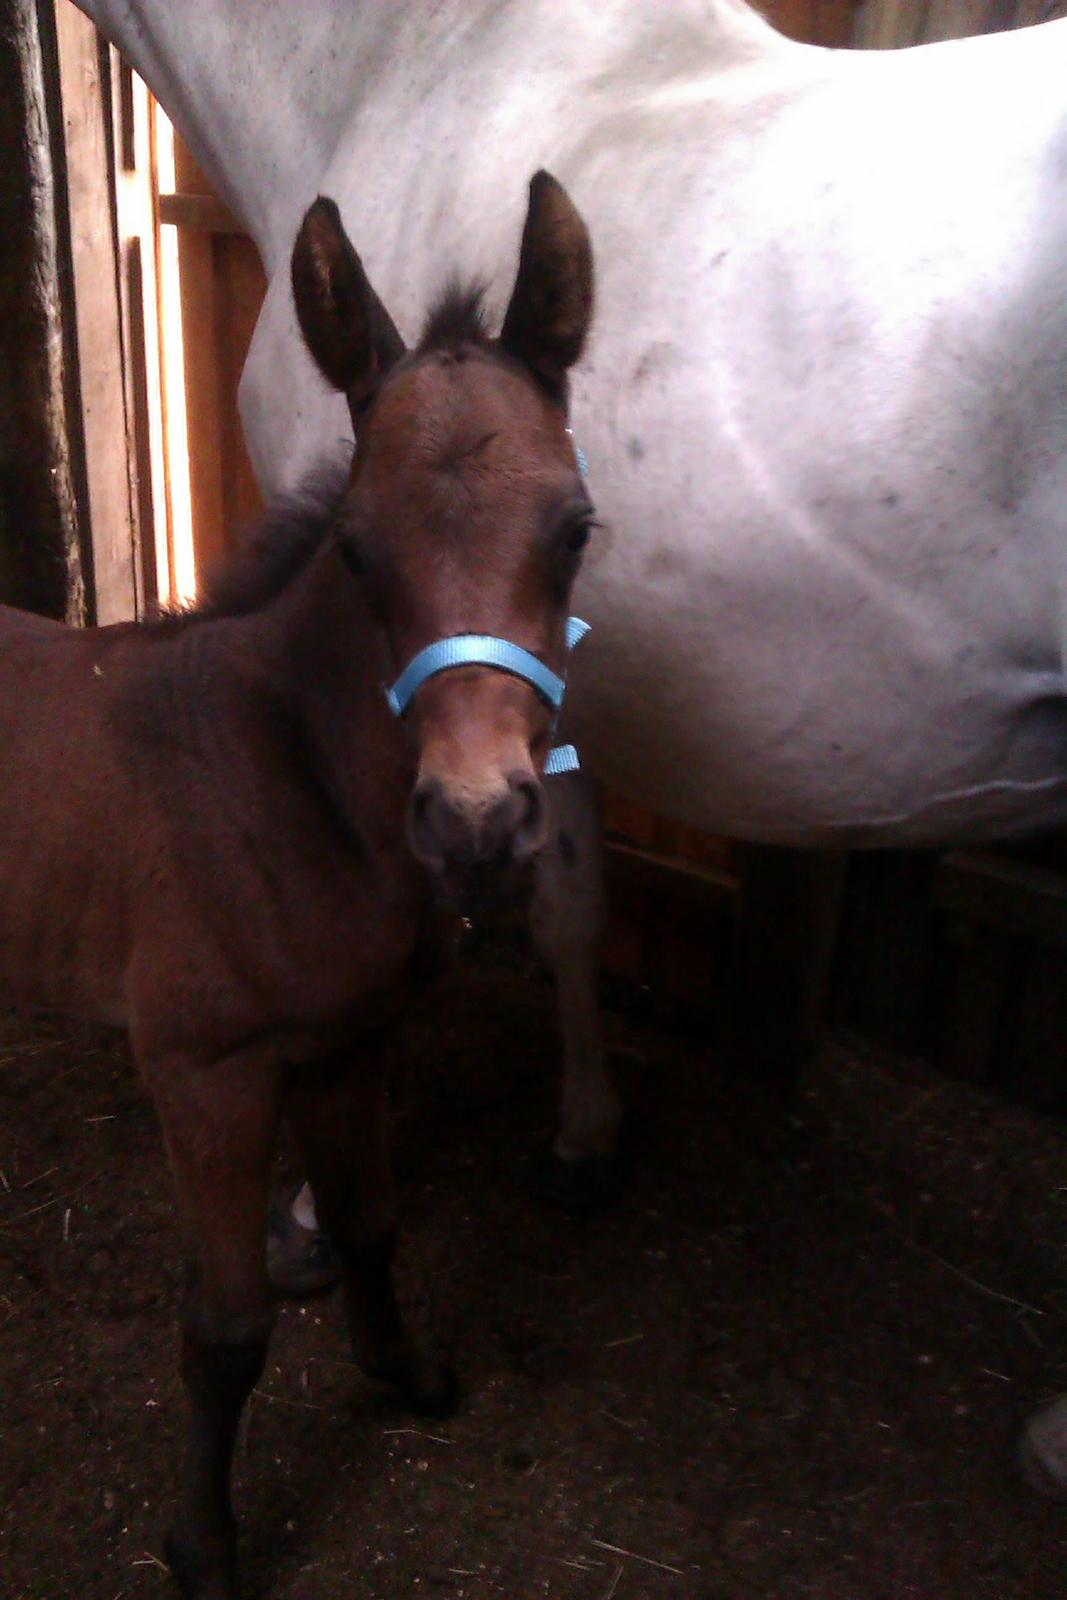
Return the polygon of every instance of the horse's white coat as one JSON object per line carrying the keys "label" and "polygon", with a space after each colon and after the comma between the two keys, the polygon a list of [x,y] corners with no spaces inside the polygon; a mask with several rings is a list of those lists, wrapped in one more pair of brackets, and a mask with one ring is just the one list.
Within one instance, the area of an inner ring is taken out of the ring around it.
{"label": "horse's white coat", "polygon": [[609,530],[589,559],[574,604],[597,628],[573,673],[568,731],[611,785],[665,813],[740,836],[799,843],[911,843],[972,836],[1067,816],[1067,23],[896,53],[828,52],[786,43],[736,0],[244,0],[196,0],[97,0],[86,7],[145,76],[259,243],[272,280],[242,384],[243,421],[264,490],[290,485],[349,428],[343,403],[325,391],[296,335],[287,260],[301,211],[318,191],[334,195],[371,276],[406,337],[450,269],[488,275],[498,297],[511,283],[529,173],[544,164],[567,186],[592,230],[599,278],[595,338],[575,381],[574,421]]}

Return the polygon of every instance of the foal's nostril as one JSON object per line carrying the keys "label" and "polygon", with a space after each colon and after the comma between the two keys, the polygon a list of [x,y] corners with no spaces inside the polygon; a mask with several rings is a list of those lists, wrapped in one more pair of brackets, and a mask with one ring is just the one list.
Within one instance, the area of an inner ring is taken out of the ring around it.
{"label": "foal's nostril", "polygon": [[434,813],[443,793],[443,787],[439,780],[431,777],[420,782],[412,794],[409,810],[409,832],[412,851],[416,857],[427,865],[440,864],[442,853],[441,843],[435,823]]}
{"label": "foal's nostril", "polygon": [[547,837],[546,810],[542,785],[531,773],[513,772],[508,780],[516,805],[517,816],[512,832],[511,844],[512,856],[518,862],[528,861],[543,848]]}

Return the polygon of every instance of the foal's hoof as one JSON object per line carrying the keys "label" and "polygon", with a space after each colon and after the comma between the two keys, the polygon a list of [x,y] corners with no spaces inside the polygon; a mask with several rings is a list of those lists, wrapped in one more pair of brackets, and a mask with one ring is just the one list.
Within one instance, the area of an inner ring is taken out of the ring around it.
{"label": "foal's hoof", "polygon": [[306,1229],[295,1219],[291,1207],[294,1191],[289,1190],[272,1201],[268,1219],[267,1256],[268,1276],[275,1293],[283,1297],[304,1298],[327,1291],[338,1282],[341,1271],[339,1260],[328,1237],[320,1230]]}
{"label": "foal's hoof", "polygon": [[461,1397],[458,1379],[452,1367],[434,1357],[422,1356],[407,1374],[402,1385],[402,1392],[410,1410],[416,1415],[431,1418],[444,1419],[454,1415]]}
{"label": "foal's hoof", "polygon": [[1029,1417],[1020,1443],[1019,1456],[1023,1473],[1030,1487],[1048,1498],[1067,1500],[1067,1395],[1062,1395]]}
{"label": "foal's hoof", "polygon": [[400,1358],[366,1369],[367,1375],[377,1381],[390,1384],[398,1390],[413,1414],[444,1419],[455,1412],[460,1398],[459,1384],[454,1370],[432,1353],[419,1349],[413,1349]]}
{"label": "foal's hoof", "polygon": [[542,1160],[536,1182],[537,1189],[543,1199],[569,1213],[578,1215],[592,1212],[613,1202],[619,1197],[624,1185],[624,1163],[619,1155],[565,1158],[550,1150]]}
{"label": "foal's hoof", "polygon": [[164,1551],[167,1564],[184,1600],[241,1600],[240,1586],[237,1579],[235,1558],[229,1554],[221,1563],[208,1561],[201,1549],[172,1532],[165,1540]]}

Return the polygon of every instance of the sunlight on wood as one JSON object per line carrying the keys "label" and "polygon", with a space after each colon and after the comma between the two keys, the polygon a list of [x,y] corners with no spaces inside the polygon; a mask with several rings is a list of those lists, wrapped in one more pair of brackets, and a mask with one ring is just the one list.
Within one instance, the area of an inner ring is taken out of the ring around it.
{"label": "sunlight on wood", "polygon": [[[185,367],[177,227],[163,223],[159,230],[159,312],[166,468],[165,479],[169,534],[169,593],[160,597],[171,603],[185,604],[195,599],[197,582],[193,535],[186,400]],[[156,161],[159,194],[172,193],[175,187],[174,131],[171,123],[157,103],[154,107],[156,138]]]}

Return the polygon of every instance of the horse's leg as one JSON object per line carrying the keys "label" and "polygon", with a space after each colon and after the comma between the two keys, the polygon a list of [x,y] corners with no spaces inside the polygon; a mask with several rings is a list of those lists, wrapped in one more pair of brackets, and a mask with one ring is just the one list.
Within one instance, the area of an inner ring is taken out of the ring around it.
{"label": "horse's leg", "polygon": [[397,1233],[396,1192],[389,1159],[386,1114],[386,1061],[381,1049],[371,1044],[341,1059],[293,1067],[286,1100],[286,1113],[301,1152],[319,1223],[333,1244],[341,1264],[351,1342],[356,1362],[369,1377],[397,1385],[414,1411],[430,1415],[448,1415],[454,1408],[458,1392],[453,1372],[410,1334],[403,1322],[395,1296],[392,1272]]}
{"label": "horse's leg", "polygon": [[271,1058],[252,1052],[218,1062],[172,1061],[147,1068],[146,1076],[158,1109],[175,1182],[186,1244],[187,1284],[181,1313],[183,1381],[187,1392],[189,1417],[176,1516],[167,1544],[167,1557],[185,1600],[235,1600],[239,1592],[236,1569],[236,1531],[230,1496],[230,1470],[235,1436],[242,1408],[261,1373],[275,1316],[266,1274],[265,1235],[270,1174],[278,1120],[279,1074]]}
{"label": "horse's leg", "polygon": [[592,789],[579,773],[547,779],[550,836],[539,862],[530,923],[535,945],[555,976],[564,1049],[560,1120],[553,1149],[556,1165],[555,1178],[565,1199],[578,1200],[596,1198],[613,1175],[621,1113],[618,1097],[605,1066],[597,980],[598,959],[604,919],[603,868],[599,817]]}

